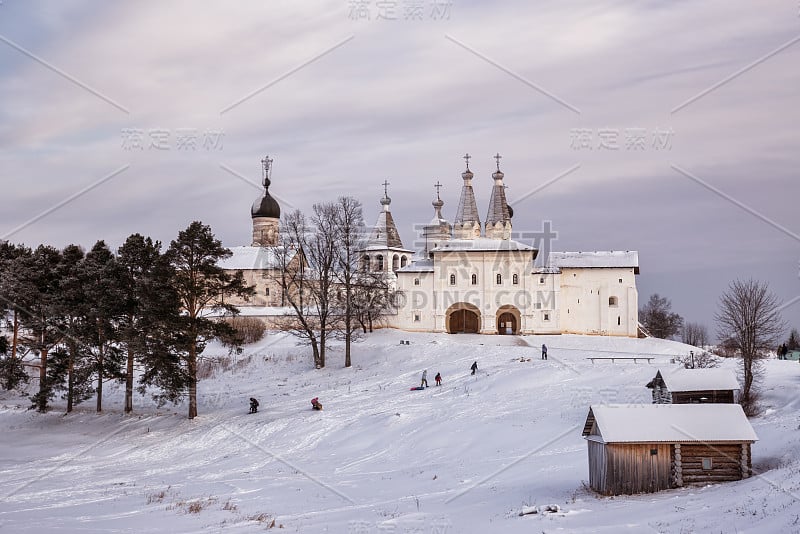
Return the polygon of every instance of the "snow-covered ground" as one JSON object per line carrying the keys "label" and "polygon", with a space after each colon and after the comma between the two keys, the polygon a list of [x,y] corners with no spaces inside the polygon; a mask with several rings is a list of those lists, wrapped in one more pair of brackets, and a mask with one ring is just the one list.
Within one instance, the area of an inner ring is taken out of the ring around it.
{"label": "snow-covered ground", "polygon": [[[230,369],[200,382],[200,417],[189,422],[185,406],[157,408],[141,397],[134,416],[123,416],[120,386],[107,387],[106,413],[95,414],[91,400],[67,417],[61,404],[44,416],[27,410],[28,401],[5,394],[0,399],[0,531],[13,533],[70,532],[262,532],[272,527],[281,532],[319,533],[652,532],[800,532],[800,419],[800,366],[797,362],[769,360],[763,389],[764,415],[751,420],[760,440],[753,446],[753,464],[759,475],[744,481],[626,497],[602,498],[587,490],[587,452],[581,431],[591,402],[650,402],[650,391],[644,387],[658,369],[672,368],[671,357],[688,353],[690,347],[670,341],[573,336],[520,337],[416,334],[383,329],[354,346],[352,368],[344,369],[341,347],[333,347],[325,370],[313,370],[309,351],[284,334],[272,334],[240,355]],[[588,355],[655,355],[653,364],[586,360]],[[557,504],[559,512],[519,516],[520,511]],[[411,392],[426,367],[431,388]],[[250,395],[262,402],[259,414],[247,414]],[[539,348],[544,341],[549,347],[549,361],[541,361]],[[310,399],[319,396],[323,412],[311,411]],[[442,387],[432,385],[437,370],[445,378]],[[471,377],[468,367],[477,359],[479,372]],[[225,354],[222,348],[211,346],[207,354]]]}

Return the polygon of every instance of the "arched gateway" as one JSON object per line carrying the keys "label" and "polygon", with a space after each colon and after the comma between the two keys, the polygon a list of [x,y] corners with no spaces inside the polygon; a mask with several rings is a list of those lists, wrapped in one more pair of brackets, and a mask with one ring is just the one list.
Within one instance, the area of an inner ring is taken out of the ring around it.
{"label": "arched gateway", "polygon": [[446,315],[447,321],[446,325],[448,333],[478,333],[480,329],[480,312],[476,306],[466,303],[458,303],[449,307]]}
{"label": "arched gateway", "polygon": [[503,335],[515,335],[519,333],[520,313],[518,309],[513,306],[507,305],[499,308],[497,312],[497,318],[496,322],[497,329],[497,333]]}

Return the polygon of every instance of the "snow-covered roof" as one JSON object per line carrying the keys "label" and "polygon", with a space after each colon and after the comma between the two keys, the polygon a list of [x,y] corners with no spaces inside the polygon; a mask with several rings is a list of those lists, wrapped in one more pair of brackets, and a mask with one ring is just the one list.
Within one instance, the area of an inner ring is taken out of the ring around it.
{"label": "snow-covered roof", "polygon": [[396,273],[411,272],[434,272],[434,267],[432,259],[419,259],[406,266],[401,268],[396,271]]}
{"label": "snow-covered roof", "polygon": [[733,371],[729,369],[710,368],[698,369],[681,369],[683,368],[672,371],[662,372],[658,371],[667,389],[672,392],[681,392],[715,390],[736,390],[741,389]]}
{"label": "snow-covered roof", "polygon": [[471,239],[454,239],[437,243],[431,250],[433,252],[468,251],[537,251],[534,247],[512,240],[481,238]]}
{"label": "snow-covered roof", "polygon": [[637,275],[639,272],[638,251],[595,251],[593,252],[550,252],[549,256],[550,266],[561,268],[634,268]]}
{"label": "snow-covered roof", "polygon": [[606,443],[639,443],[662,442],[677,443],[700,442],[757,441],[758,438],[739,404],[630,404],[628,405],[598,405],[590,407],[583,433],[583,437],[590,437],[592,423],[596,424],[601,440]]}
{"label": "snow-covered roof", "polygon": [[[231,270],[250,270],[273,269],[280,268],[280,261],[277,253],[282,251],[283,249],[279,247],[266,247],[243,246],[239,247],[229,247],[232,253],[230,257],[222,260],[218,262],[218,266],[224,269]],[[286,261],[290,261],[295,253],[291,250]]]}

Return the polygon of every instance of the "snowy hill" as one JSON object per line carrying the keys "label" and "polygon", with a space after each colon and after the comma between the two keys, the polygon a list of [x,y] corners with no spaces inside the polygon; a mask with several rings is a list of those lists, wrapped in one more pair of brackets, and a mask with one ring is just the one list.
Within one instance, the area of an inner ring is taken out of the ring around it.
{"label": "snowy hill", "polygon": [[[273,334],[230,362],[229,370],[200,381],[200,417],[187,421],[185,405],[158,409],[141,397],[134,416],[122,416],[122,390],[110,386],[106,412],[97,416],[88,403],[67,417],[57,408],[44,416],[27,410],[28,401],[6,395],[0,401],[0,532],[262,532],[272,526],[282,532],[320,533],[653,532],[800,532],[800,465],[794,452],[800,445],[797,410],[800,367],[797,362],[769,360],[764,390],[765,414],[751,421],[760,439],[753,447],[754,477],[745,481],[628,497],[602,498],[585,489],[588,476],[586,445],[580,433],[591,402],[651,402],[645,385],[658,369],[670,369],[672,356],[686,354],[691,347],[670,341],[575,336],[519,337],[417,334],[386,330],[374,333],[354,347],[353,368],[344,370],[340,347],[333,347],[324,370],[314,370],[306,349],[284,334]],[[654,355],[653,364],[586,360],[596,356]],[[444,385],[412,392],[425,368],[431,385],[436,372],[442,372]],[[559,513],[518,516],[523,507],[559,504]],[[259,414],[247,414],[249,396],[259,398]],[[322,412],[311,411],[309,399],[318,396],[325,407]],[[547,342],[550,360],[541,361],[538,346]],[[479,373],[470,376],[469,366],[477,360]],[[225,354],[219,347],[209,347],[207,354]]]}

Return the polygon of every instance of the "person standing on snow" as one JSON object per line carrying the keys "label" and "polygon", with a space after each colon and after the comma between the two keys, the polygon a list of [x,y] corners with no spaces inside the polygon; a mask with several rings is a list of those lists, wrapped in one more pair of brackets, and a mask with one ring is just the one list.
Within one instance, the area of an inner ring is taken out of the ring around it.
{"label": "person standing on snow", "polygon": [[248,413],[257,413],[258,409],[259,403],[255,398],[252,397],[249,399],[250,403],[250,412]]}
{"label": "person standing on snow", "polygon": [[475,375],[478,368],[477,363],[476,361],[472,364],[471,369],[472,373],[470,374]]}
{"label": "person standing on snow", "polygon": [[442,379],[441,376],[439,372],[437,372],[437,373],[435,376],[435,381],[437,386],[440,386],[441,384]]}
{"label": "person standing on snow", "polygon": [[422,374],[421,381],[421,386],[419,387],[428,387],[427,376],[427,369],[425,369]]}
{"label": "person standing on snow", "polygon": [[547,360],[547,348],[545,344],[542,344],[542,352],[541,359],[546,360]]}

